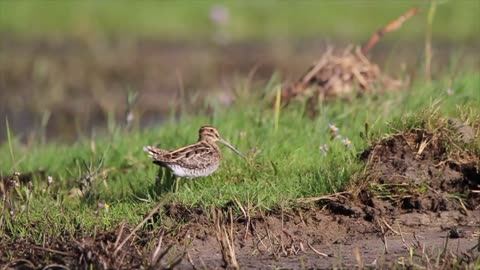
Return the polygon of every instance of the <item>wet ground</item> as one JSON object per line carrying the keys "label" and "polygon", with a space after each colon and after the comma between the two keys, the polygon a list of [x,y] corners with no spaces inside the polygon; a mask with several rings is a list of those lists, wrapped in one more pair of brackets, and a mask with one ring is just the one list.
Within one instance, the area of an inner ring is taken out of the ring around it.
{"label": "wet ground", "polygon": [[[248,83],[254,91],[261,91],[274,74],[278,75],[277,82],[290,82],[299,78],[311,64],[320,57],[329,44],[341,49],[350,43],[343,41],[311,40],[231,43],[224,45],[209,43],[188,43],[170,42],[147,39],[122,39],[94,37],[90,39],[39,38],[35,39],[25,39],[4,34],[0,42],[0,119],[8,116],[12,130],[24,140],[41,135],[49,139],[72,141],[82,136],[90,136],[94,130],[104,130],[110,118],[122,124],[129,109],[127,100],[128,92],[138,92],[138,97],[134,106],[130,106],[140,126],[156,125],[170,116],[171,112],[191,108],[190,112],[195,113],[195,107],[206,98],[225,105],[234,100],[234,90]],[[418,67],[423,61],[423,43],[394,42],[386,39],[375,47],[368,56],[391,77],[415,79],[418,75]],[[434,46],[434,75],[448,71],[451,76],[466,66],[480,67],[480,58],[476,57],[476,44],[464,45],[436,42]],[[0,131],[0,141],[5,140],[5,133]]]}
{"label": "wet ground", "polygon": [[[480,214],[478,210],[461,213],[457,211],[445,211],[436,213],[416,211],[381,217],[374,221],[368,221],[361,217],[341,215],[321,208],[311,208],[307,210],[297,209],[280,213],[269,213],[262,217],[253,215],[248,228],[243,219],[236,219],[233,224],[234,243],[237,264],[243,269],[262,269],[269,268],[294,269],[323,269],[377,266],[377,269],[390,269],[394,265],[431,265],[431,269],[450,269],[449,264],[457,262],[463,257],[462,265],[473,265],[479,253],[477,248],[479,233]],[[176,232],[166,231],[162,242],[159,230],[139,233],[115,254],[116,246],[131,230],[125,229],[122,234],[119,229],[111,232],[99,232],[95,238],[57,239],[47,240],[43,246],[20,240],[9,246],[9,251],[18,260],[12,260],[9,265],[18,267],[12,269],[41,269],[46,266],[55,264],[68,266],[72,269],[82,269],[92,264],[97,269],[121,269],[147,267],[156,244],[161,240],[162,244],[160,251],[165,253],[155,269],[164,269],[174,261],[178,259],[177,269],[223,269],[226,265],[213,225],[206,215],[193,217]]]}
{"label": "wet ground", "polygon": [[[418,266],[430,269],[451,269],[455,266],[471,270],[479,256],[480,232],[480,203],[478,190],[480,186],[480,158],[473,151],[461,148],[449,150],[445,147],[447,140],[451,140],[453,135],[458,135],[457,146],[466,139],[465,126],[461,129],[456,125],[453,133],[439,127],[434,133],[419,129],[406,130],[379,141],[360,156],[368,163],[364,177],[355,180],[347,191],[317,198],[303,198],[293,208],[264,211],[254,211],[243,206],[243,215],[233,216],[226,207],[215,211],[170,204],[162,207],[161,224],[144,226],[130,238],[133,226],[120,224],[115,230],[98,232],[95,236],[66,235],[59,238],[45,237],[42,247],[24,239],[11,240],[9,248],[15,259],[4,263],[17,269],[39,269],[57,264],[82,269],[87,267],[117,269],[135,268],[166,269],[174,265],[179,269],[218,269],[228,266],[231,270],[237,265],[244,269],[280,268],[285,269],[321,269],[363,267],[390,269],[394,266]],[[480,122],[475,122],[470,127],[474,134],[478,134]],[[153,215],[151,222],[160,222],[158,216]],[[160,242],[157,254],[154,247]]]}
{"label": "wet ground", "polygon": [[[249,269],[282,268],[290,269],[307,268],[326,269],[346,267],[368,266],[373,267],[377,266],[381,269],[388,269],[393,265],[403,261],[407,264],[411,263],[409,252],[411,247],[416,253],[412,260],[420,265],[425,265],[425,258],[437,258],[443,252],[460,256],[467,254],[478,256],[475,246],[478,242],[478,229],[476,225],[480,220],[478,210],[472,217],[466,218],[454,212],[446,212],[436,215],[425,213],[414,213],[400,215],[395,219],[376,224],[372,223],[368,224],[361,220],[349,217],[331,215],[319,210],[319,214],[314,214],[319,220],[311,223],[294,225],[291,219],[284,220],[283,229],[280,220],[269,217],[265,230],[258,228],[258,234],[247,237],[247,247],[235,246],[238,254],[238,263],[242,268]],[[194,240],[188,252],[193,259],[182,262],[181,268],[192,269],[196,266],[203,266],[221,268],[224,264],[217,242],[210,244],[203,241]],[[451,229],[461,232],[461,238],[450,238],[449,233]],[[270,239],[266,230],[271,230]],[[387,228],[388,221],[393,230]],[[307,212],[305,216],[312,214]],[[384,228],[385,234],[381,233]]]}

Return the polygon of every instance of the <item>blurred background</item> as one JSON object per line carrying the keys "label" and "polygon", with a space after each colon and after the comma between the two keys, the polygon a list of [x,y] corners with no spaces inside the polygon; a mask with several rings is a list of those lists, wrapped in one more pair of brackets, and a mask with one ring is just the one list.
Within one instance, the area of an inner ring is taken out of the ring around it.
{"label": "blurred background", "polygon": [[[143,127],[161,124],[164,120],[174,118],[183,112],[197,113],[200,108],[229,105],[242,88],[261,91],[269,81],[290,82],[298,79],[312,63],[319,58],[328,46],[339,48],[365,44],[372,34],[413,7],[417,7],[421,10],[399,29],[386,35],[368,54],[369,58],[394,77],[408,76],[413,82],[423,70],[426,26],[431,1],[276,1],[272,0],[252,1],[114,1],[104,0],[90,1],[15,1],[1,0],[0,8],[0,142],[6,139],[5,124],[7,117],[13,134],[27,142],[37,138],[69,142],[101,132],[121,123]],[[432,26],[433,77],[458,72],[463,68],[480,70],[480,57],[478,51],[480,44],[480,0],[460,0],[456,1],[438,1]]]}

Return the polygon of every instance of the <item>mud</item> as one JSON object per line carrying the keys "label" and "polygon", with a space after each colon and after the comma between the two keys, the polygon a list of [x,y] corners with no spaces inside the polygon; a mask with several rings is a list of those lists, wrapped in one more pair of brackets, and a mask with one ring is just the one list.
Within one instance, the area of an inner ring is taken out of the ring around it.
{"label": "mud", "polygon": [[[251,217],[248,227],[245,219],[240,217],[235,219],[233,223],[235,250],[239,266],[243,269],[262,269],[274,267],[291,269],[306,268],[329,269],[336,267],[351,267],[361,265],[388,269],[395,263],[404,262],[407,266],[410,260],[409,251],[412,247],[416,252],[414,261],[425,265],[425,260],[422,255],[435,259],[443,253],[445,257],[450,255],[463,256],[465,263],[472,263],[478,255],[475,246],[478,242],[478,226],[480,219],[480,211],[469,211],[467,215],[454,211],[447,211],[436,213],[429,212],[423,213],[417,212],[407,213],[396,216],[386,216],[374,222],[366,220],[365,216],[357,217],[335,214],[325,208],[311,207],[307,209],[300,208],[268,213]],[[68,236],[62,239],[53,239],[45,241],[44,246],[23,240],[19,240],[9,245],[9,252],[13,253],[15,260],[10,261],[12,269],[40,269],[53,264],[65,265],[73,269],[83,269],[91,265],[96,269],[126,269],[147,268],[151,265],[151,254],[162,237],[162,252],[171,247],[154,269],[165,269],[176,257],[183,258],[178,262],[177,269],[220,269],[225,267],[220,246],[215,236],[215,231],[210,214],[199,211],[186,211],[180,207],[180,216],[170,216],[165,212],[166,220],[156,228],[139,233],[115,254],[115,249],[132,229],[127,227],[108,232],[102,232],[94,238],[87,236],[81,238]],[[180,225],[173,225],[180,218],[188,218],[187,222]],[[450,236],[452,230],[462,233],[454,238]]]}
{"label": "mud", "polygon": [[[407,210],[415,209],[420,210],[438,211],[475,209],[479,204],[479,194],[475,192],[480,186],[480,159],[478,155],[471,152],[446,149],[453,137],[448,137],[446,132],[441,131],[434,133],[421,129],[417,129],[396,134],[380,142],[362,154],[362,158],[368,162],[369,178],[374,184],[370,186],[370,190],[378,195],[380,193],[402,209]],[[452,199],[452,193],[461,196],[457,199]],[[451,134],[451,136],[459,136],[462,134]]]}
{"label": "mud", "polygon": [[431,269],[473,268],[480,252],[480,214],[478,194],[480,177],[479,156],[467,148],[450,148],[461,144],[453,139],[457,135],[438,128],[435,133],[420,129],[412,129],[381,140],[360,155],[367,162],[365,180],[355,183],[356,189],[315,199],[310,203],[300,203],[288,209],[275,209],[268,211],[253,211],[245,208],[242,214],[232,215],[228,207],[214,211],[171,204],[165,206],[132,237],[127,239],[134,226],[123,224],[113,230],[100,232],[94,236],[90,233],[81,232],[56,238],[46,236],[41,245],[25,239],[1,239],[2,252],[0,259],[6,269],[43,269],[57,265],[67,266],[72,269],[85,269],[91,267],[98,269],[167,269],[174,266],[178,269],[208,269],[233,268],[234,263],[245,269],[283,268],[290,269],[314,268],[321,269],[363,267],[390,269],[394,266],[410,267],[419,266]]}

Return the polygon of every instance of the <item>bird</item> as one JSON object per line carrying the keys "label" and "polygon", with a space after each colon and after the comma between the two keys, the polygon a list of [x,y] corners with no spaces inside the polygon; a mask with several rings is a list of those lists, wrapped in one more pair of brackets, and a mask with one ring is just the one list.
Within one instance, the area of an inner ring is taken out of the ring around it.
{"label": "bird", "polygon": [[222,138],[216,128],[212,126],[202,126],[198,132],[199,135],[197,143],[193,144],[173,150],[166,150],[158,148],[154,146],[146,146],[142,149],[149,154],[147,155],[153,159],[153,163],[169,169],[173,174],[175,178],[175,192],[178,192],[178,182],[179,178],[185,178],[189,179],[211,175],[213,173],[217,170],[220,164],[222,157],[220,149],[217,145],[216,142],[222,143],[244,159],[247,157]]}

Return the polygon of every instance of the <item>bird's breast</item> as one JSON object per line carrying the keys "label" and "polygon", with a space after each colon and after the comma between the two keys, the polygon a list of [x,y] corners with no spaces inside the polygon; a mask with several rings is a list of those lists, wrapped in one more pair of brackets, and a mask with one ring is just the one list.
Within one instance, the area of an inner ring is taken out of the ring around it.
{"label": "bird's breast", "polygon": [[211,165],[200,168],[189,168],[183,167],[179,165],[172,165],[168,166],[174,174],[178,177],[193,178],[207,176],[211,174],[217,170],[219,166],[219,163],[215,162],[217,163],[212,163]]}

